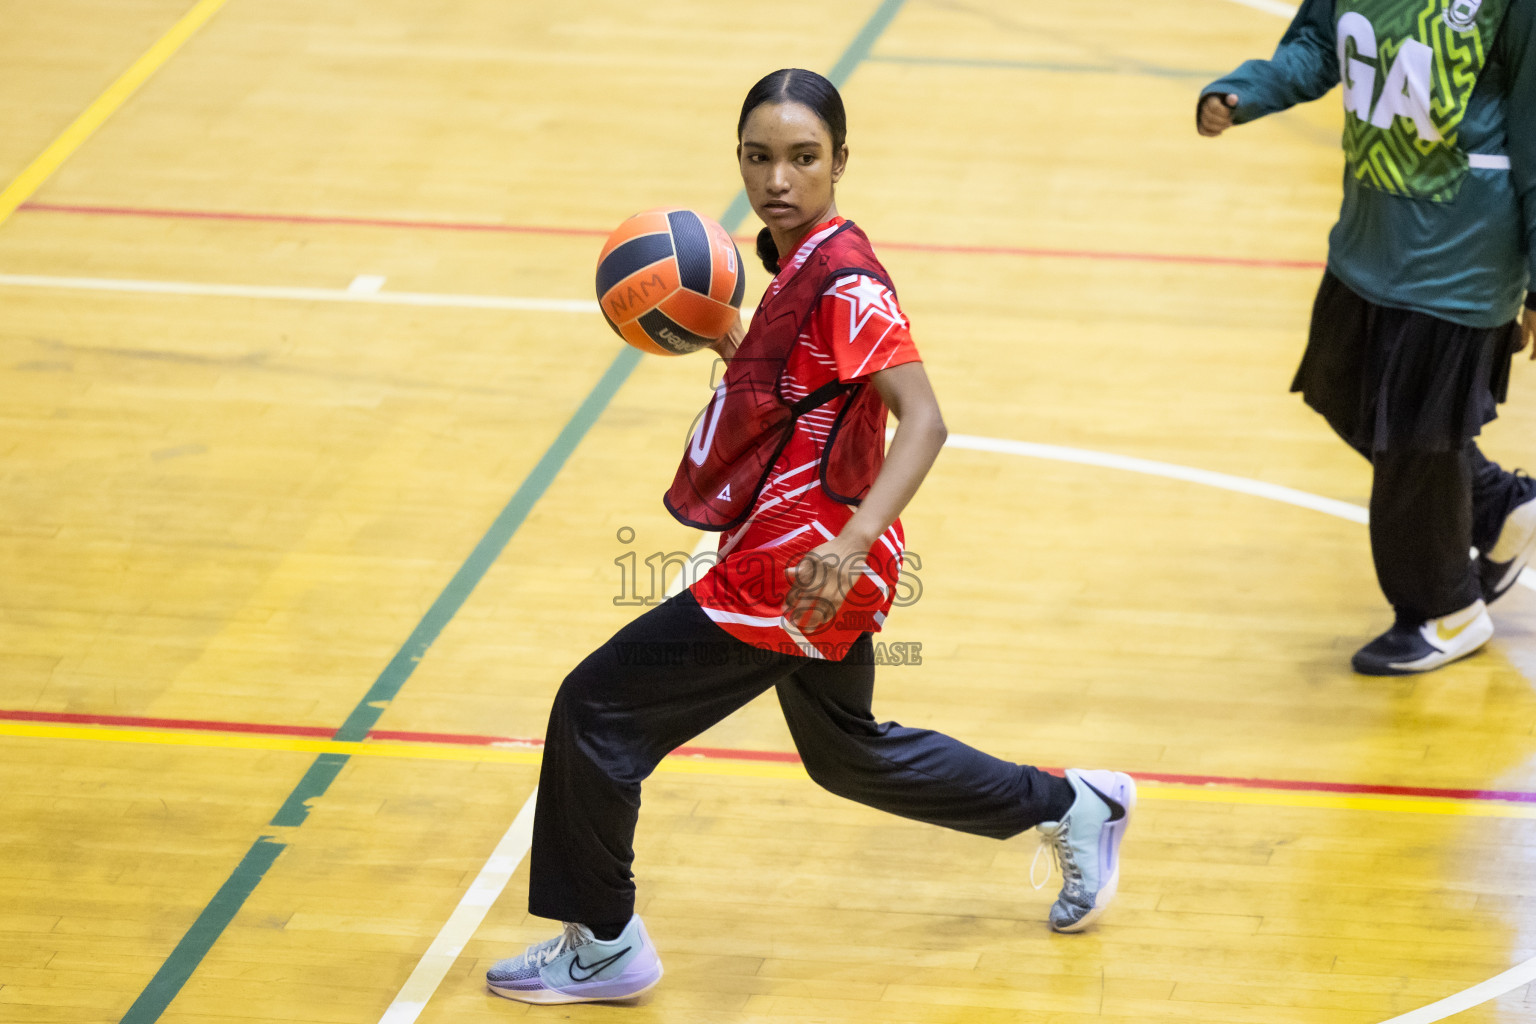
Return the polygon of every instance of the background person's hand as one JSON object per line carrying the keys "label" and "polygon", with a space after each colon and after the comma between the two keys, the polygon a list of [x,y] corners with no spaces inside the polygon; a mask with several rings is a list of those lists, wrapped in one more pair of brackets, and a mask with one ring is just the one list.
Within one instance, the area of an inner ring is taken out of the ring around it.
{"label": "background person's hand", "polygon": [[1216,137],[1233,125],[1233,111],[1238,104],[1239,96],[1231,93],[1226,94],[1210,93],[1201,98],[1198,111],[1197,126],[1200,135],[1207,137]]}
{"label": "background person's hand", "polygon": [[1529,358],[1536,361],[1536,309],[1527,308],[1523,312],[1520,324],[1520,338],[1515,351],[1518,352],[1530,348]]}

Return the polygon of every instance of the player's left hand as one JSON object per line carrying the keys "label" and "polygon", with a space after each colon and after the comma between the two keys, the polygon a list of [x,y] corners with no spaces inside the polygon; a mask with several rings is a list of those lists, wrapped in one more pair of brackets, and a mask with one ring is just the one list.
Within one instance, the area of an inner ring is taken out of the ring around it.
{"label": "player's left hand", "polygon": [[1521,322],[1521,332],[1520,339],[1515,351],[1518,352],[1530,348],[1529,358],[1536,361],[1536,310],[1528,308],[1523,311]]}
{"label": "player's left hand", "polygon": [[859,548],[857,544],[839,537],[821,545],[809,552],[795,565],[785,570],[790,586],[783,616],[804,633],[811,634],[824,628],[834,620],[848,593],[868,563],[868,550]]}

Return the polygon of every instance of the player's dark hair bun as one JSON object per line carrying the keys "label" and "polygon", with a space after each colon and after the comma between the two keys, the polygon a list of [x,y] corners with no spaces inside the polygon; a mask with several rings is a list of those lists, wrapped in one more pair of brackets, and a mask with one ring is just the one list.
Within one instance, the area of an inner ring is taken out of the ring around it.
{"label": "player's dark hair bun", "polygon": [[756,253],[770,275],[777,275],[779,270],[778,261],[780,256],[770,230],[765,226],[758,234],[756,241]]}

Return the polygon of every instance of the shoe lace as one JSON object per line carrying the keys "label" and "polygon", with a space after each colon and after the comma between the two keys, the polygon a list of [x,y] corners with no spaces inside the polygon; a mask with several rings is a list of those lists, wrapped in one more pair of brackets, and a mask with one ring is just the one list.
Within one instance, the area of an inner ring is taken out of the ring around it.
{"label": "shoe lace", "polygon": [[[1031,865],[1029,878],[1032,886],[1037,891],[1043,888],[1050,881],[1052,870],[1052,860],[1058,866],[1066,886],[1082,885],[1082,874],[1069,843],[1069,821],[1063,821],[1054,831],[1040,831],[1040,839]],[[1054,856],[1046,861],[1046,872],[1043,878],[1036,880],[1037,869],[1042,854],[1049,849]]]}
{"label": "shoe lace", "polygon": [[548,965],[567,951],[594,941],[594,936],[585,926],[572,922],[565,922],[561,936],[528,947],[523,956],[523,965],[530,968],[541,968]]}

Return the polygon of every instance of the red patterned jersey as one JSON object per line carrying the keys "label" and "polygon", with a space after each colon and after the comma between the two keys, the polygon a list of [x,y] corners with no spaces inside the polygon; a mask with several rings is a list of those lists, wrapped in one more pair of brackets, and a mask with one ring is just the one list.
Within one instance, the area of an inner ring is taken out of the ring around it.
{"label": "red patterned jersey", "polygon": [[[757,647],[840,660],[861,633],[879,631],[895,597],[905,543],[899,519],[876,541],[857,581],[832,623],[809,635],[782,617],[788,590],[786,570],[814,548],[836,537],[855,510],[823,493],[819,470],[833,423],[850,396],[844,394],[802,415],[764,484],[745,523],[721,535],[720,560],[691,590],[706,614],[734,637]],[[832,382],[863,383],[878,371],[920,359],[906,319],[890,289],[874,277],[860,274],[836,278],[823,293],[791,350],[781,382],[785,400],[795,401]],[[792,257],[780,261],[781,277],[794,272],[809,252],[844,221],[839,218],[817,227]]]}

